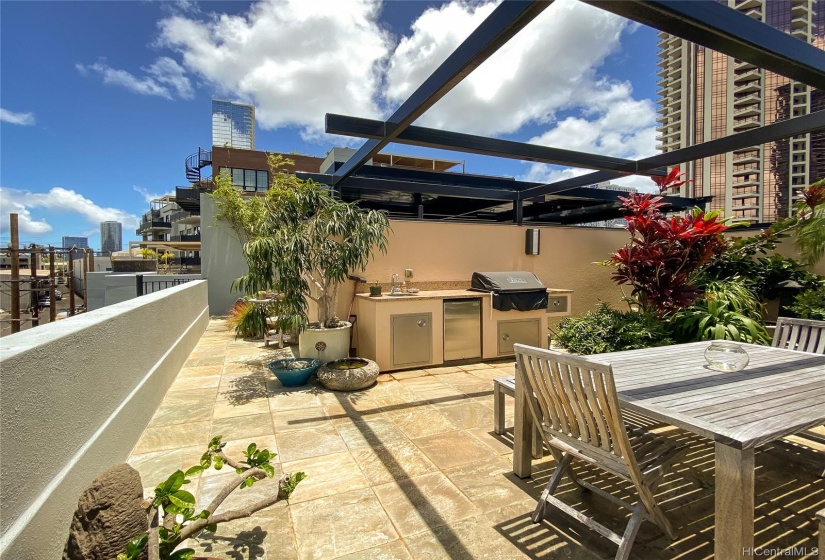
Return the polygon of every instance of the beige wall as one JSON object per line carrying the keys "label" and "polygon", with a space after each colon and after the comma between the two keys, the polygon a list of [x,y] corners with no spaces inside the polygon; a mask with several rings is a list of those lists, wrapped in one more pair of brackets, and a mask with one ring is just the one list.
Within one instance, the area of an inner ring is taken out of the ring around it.
{"label": "beige wall", "polygon": [[[370,281],[389,282],[392,274],[397,273],[403,278],[405,268],[414,269],[413,282],[436,281],[465,281],[468,286],[473,272],[520,270],[533,272],[550,288],[575,290],[572,296],[572,314],[577,315],[595,307],[601,299],[617,306],[621,305],[621,292],[610,279],[610,269],[592,263],[605,260],[611,252],[626,242],[627,232],[622,230],[576,227],[541,227],[540,255],[533,256],[525,255],[525,228],[512,225],[471,224],[407,221],[393,221],[387,254],[378,254],[363,274]],[[342,288],[338,308],[340,317],[345,317],[353,289],[352,281]]]}
{"label": "beige wall", "polygon": [[59,559],[67,537],[70,520],[82,491],[96,476],[114,464],[126,459],[186,359],[208,325],[207,282],[195,281],[2,338],[0,350],[0,436],[0,499],[3,511],[0,521],[0,557],[10,559]]}

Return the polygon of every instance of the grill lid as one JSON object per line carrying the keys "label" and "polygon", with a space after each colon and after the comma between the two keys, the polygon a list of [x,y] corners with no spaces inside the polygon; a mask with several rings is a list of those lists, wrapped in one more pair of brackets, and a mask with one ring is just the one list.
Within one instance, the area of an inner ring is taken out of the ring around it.
{"label": "grill lid", "polygon": [[478,291],[497,292],[507,292],[546,291],[546,288],[536,275],[530,272],[522,271],[513,271],[511,272],[474,272],[472,276],[471,285],[471,289]]}

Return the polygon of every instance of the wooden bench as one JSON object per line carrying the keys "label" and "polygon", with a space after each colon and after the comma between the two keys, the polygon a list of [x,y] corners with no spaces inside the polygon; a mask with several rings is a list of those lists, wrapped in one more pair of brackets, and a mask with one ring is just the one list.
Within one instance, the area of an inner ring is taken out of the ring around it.
{"label": "wooden bench", "polygon": [[[511,377],[494,379],[494,432],[499,435],[504,434],[506,430],[505,425],[505,395],[515,398],[515,376]],[[532,442],[532,458],[539,459],[543,457],[543,444],[540,431],[536,428],[533,433]]]}

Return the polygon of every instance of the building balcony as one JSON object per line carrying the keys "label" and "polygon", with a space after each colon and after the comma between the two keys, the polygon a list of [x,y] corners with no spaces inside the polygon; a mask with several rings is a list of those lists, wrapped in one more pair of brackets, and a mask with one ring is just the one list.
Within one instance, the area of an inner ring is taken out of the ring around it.
{"label": "building balcony", "polygon": [[183,209],[192,213],[200,214],[200,194],[206,190],[206,189],[194,187],[176,187],[176,203]]}
{"label": "building balcony", "polygon": [[761,119],[758,117],[750,117],[752,118],[741,120],[735,121],[732,127],[734,131],[740,131],[747,130],[761,126]]}
{"label": "building balcony", "polygon": [[761,80],[755,80],[739,84],[734,86],[734,94],[740,94],[749,93],[760,92],[762,88],[761,85]]}
{"label": "building balcony", "polygon": [[201,242],[201,236],[199,232],[195,234],[189,234],[173,235],[170,237],[170,241],[177,242]]}
{"label": "building balcony", "polygon": [[182,211],[171,214],[170,219],[170,223],[189,224],[199,224],[201,220],[199,210],[196,212],[186,211]]}
{"label": "building balcony", "polygon": [[[750,179],[743,181],[735,181],[731,183],[731,187],[735,189],[739,188],[752,187],[756,187],[760,185],[761,181],[754,179]],[[736,196],[735,194],[732,196]]]}
{"label": "building balcony", "polygon": [[761,115],[761,109],[759,104],[754,104],[750,105],[747,105],[740,108],[735,108],[733,112],[734,118],[741,117],[748,117],[757,116]]}
{"label": "building balcony", "polygon": [[761,103],[762,98],[759,92],[739,95],[734,97],[733,103],[734,107],[740,107],[746,105],[757,103]]}
{"label": "building balcony", "polygon": [[170,223],[164,220],[154,219],[155,220],[142,221],[139,228],[137,230],[139,234],[146,233],[158,230],[171,230],[172,228]]}

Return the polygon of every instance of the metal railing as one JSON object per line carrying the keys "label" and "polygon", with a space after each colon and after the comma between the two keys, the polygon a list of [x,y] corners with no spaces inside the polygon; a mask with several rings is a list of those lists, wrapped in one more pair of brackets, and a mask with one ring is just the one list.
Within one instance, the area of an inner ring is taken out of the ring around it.
{"label": "metal railing", "polygon": [[189,282],[190,282],[198,278],[179,278],[159,280],[153,280],[145,279],[143,275],[139,274],[135,276],[136,282],[136,292],[138,297],[144,295]]}
{"label": "metal railing", "polygon": [[201,242],[201,236],[200,233],[193,234],[172,235],[169,241],[186,242]]}

